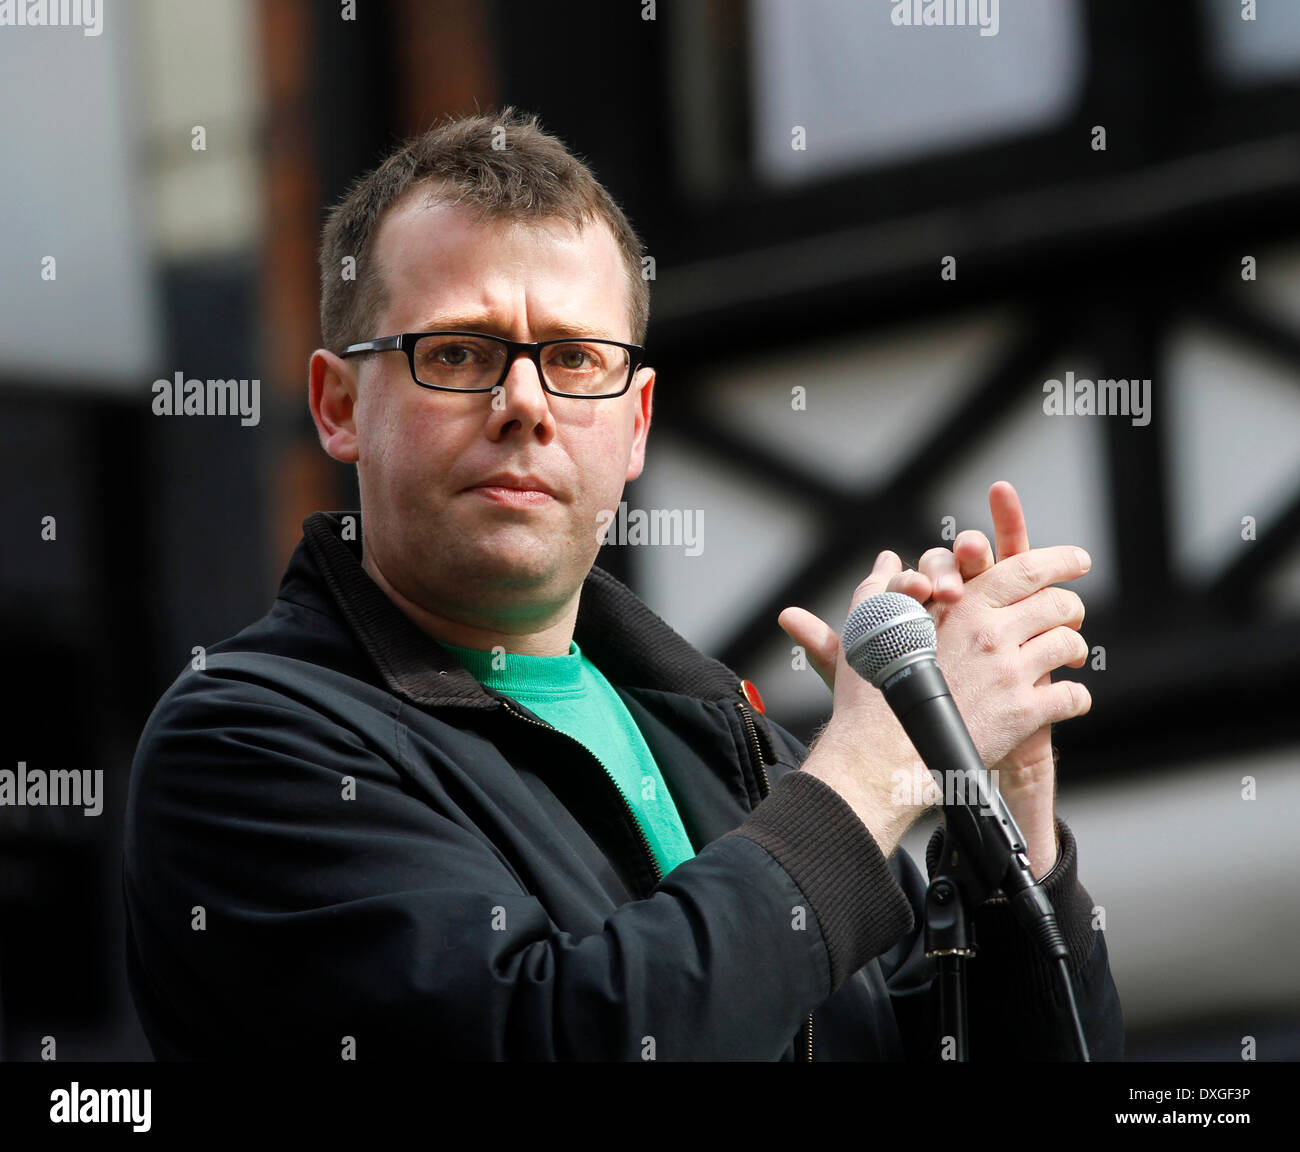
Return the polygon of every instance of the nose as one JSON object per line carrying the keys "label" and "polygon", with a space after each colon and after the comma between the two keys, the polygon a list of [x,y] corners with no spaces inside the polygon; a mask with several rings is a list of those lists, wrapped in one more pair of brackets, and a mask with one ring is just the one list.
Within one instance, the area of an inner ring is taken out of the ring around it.
{"label": "nose", "polygon": [[535,434],[541,442],[546,443],[554,434],[555,426],[549,403],[550,397],[543,387],[538,365],[526,352],[520,350],[514,355],[504,380],[492,393],[488,431],[490,437],[495,440],[503,438],[518,429],[528,434]]}

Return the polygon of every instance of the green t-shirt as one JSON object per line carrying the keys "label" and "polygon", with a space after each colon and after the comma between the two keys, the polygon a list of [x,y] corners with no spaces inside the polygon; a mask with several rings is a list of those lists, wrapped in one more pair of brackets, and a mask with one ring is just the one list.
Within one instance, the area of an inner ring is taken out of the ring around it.
{"label": "green t-shirt", "polygon": [[520,702],[546,722],[584,744],[602,764],[632,808],[664,876],[695,854],[672,798],[639,729],[619,695],[573,641],[568,656],[545,657],[467,649],[442,642],[480,682]]}

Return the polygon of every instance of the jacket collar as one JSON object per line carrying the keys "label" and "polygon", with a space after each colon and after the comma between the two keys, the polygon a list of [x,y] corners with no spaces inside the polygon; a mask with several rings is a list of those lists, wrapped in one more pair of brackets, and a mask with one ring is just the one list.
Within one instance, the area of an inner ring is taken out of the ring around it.
{"label": "jacket collar", "polygon": [[[290,566],[290,573],[323,582],[330,598],[392,692],[422,707],[453,706],[486,709],[498,707],[497,696],[486,690],[448,651],[406,617],[361,567],[361,516],[359,512],[315,512],[303,522],[304,537]],[[700,653],[653,612],[622,583],[599,567],[593,567],[583,583],[575,629],[575,641],[612,684],[695,696],[704,699],[735,698],[741,680],[723,664]]]}

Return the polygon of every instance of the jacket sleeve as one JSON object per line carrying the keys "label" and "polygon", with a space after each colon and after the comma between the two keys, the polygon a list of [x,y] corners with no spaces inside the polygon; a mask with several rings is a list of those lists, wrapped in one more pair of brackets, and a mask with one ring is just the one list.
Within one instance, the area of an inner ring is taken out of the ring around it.
{"label": "jacket sleeve", "polygon": [[[1006,899],[997,896],[976,907],[972,916],[978,954],[967,963],[968,1039],[971,1061],[1076,1060],[1072,1021],[1058,988],[1056,973],[1015,918]],[[1040,882],[1054,908],[1068,948],[1070,978],[1092,1061],[1123,1060],[1124,1034],[1122,1011],[1102,930],[1094,928],[1093,900],[1078,879],[1077,843],[1069,827],[1057,817],[1058,861]],[[935,965],[924,956],[924,904],[927,880],[905,850],[897,849],[889,864],[914,913],[914,928],[880,957],[906,1053],[910,1059],[931,1061],[940,1059],[938,990]],[[944,829],[940,824],[927,844],[926,869],[932,876],[941,851]],[[772,725],[801,763],[808,750],[779,726]]]}
{"label": "jacket sleeve", "polygon": [[911,927],[912,910],[869,833],[833,791],[799,772],[782,779],[746,823],[673,870],[648,897],[616,908],[597,931],[579,937],[558,929],[502,852],[451,802],[442,810],[414,792],[396,764],[302,696],[212,668],[186,674],[161,700],[142,735],[132,772],[125,830],[123,883],[128,919],[128,953],[136,999],[157,1055],[182,1057],[356,1059],[781,1059],[806,1015],[852,972],[891,946]]}

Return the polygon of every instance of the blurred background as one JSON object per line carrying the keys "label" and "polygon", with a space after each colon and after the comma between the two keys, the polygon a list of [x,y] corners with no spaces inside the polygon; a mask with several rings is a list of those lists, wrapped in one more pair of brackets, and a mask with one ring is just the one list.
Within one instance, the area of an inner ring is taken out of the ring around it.
{"label": "blurred background", "polygon": [[[134,744],[155,701],[192,656],[265,613],[308,513],[359,507],[353,473],[320,450],[306,403],[307,359],[319,340],[316,247],[324,210],[399,140],[452,112],[512,105],[531,111],[588,162],[627,212],[655,263],[648,349],[659,378],[646,473],[626,493],[630,507],[699,511],[704,548],[606,546],[600,559],[695,644],[758,683],[772,717],[807,740],[829,713],[830,695],[774,623],[780,608],[801,603],[837,627],[876,550],[890,546],[911,562],[964,527],[991,529],[985,494],[993,480],[1011,479],[1024,499],[1032,544],[1079,543],[1095,560],[1083,582],[1093,712],[1060,728],[1060,812],[1079,836],[1081,877],[1103,916],[1133,1059],[1240,1060],[1249,1037],[1259,1060],[1300,1059],[1300,836],[1300,707],[1300,4],[1230,0],[1000,0],[996,27],[906,26],[892,0],[202,0],[104,0],[101,29],[0,27],[0,524],[0,627],[6,670],[1,768],[103,770],[105,810],[0,807],[0,1057],[35,1061],[50,1034],[62,1059],[149,1059],[125,984],[120,883],[121,817]],[[261,381],[261,419],[155,417],[152,384],[176,375]],[[1043,384],[1064,377],[1150,380],[1150,418],[1046,414]],[[906,842],[922,852],[928,824]]]}

